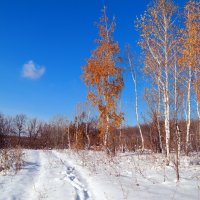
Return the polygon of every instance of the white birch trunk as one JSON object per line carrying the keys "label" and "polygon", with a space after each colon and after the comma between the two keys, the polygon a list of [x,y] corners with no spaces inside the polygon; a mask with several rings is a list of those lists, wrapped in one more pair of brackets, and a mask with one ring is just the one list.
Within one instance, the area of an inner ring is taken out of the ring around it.
{"label": "white birch trunk", "polygon": [[136,74],[134,68],[133,70],[133,65],[132,61],[130,57],[130,52],[128,52],[128,56],[129,66],[130,66],[132,79],[134,83],[135,100],[135,108],[136,118],[137,122],[140,135],[142,147],[141,148],[142,151],[144,151],[144,139],[143,135],[139,121],[138,108],[138,100],[137,85]]}
{"label": "white birch trunk", "polygon": [[136,117],[138,125],[140,135],[142,147],[141,148],[142,151],[144,151],[144,139],[143,135],[139,121],[138,108],[138,102],[137,87],[136,76],[135,74],[135,79],[133,79],[134,81],[135,97],[135,107]]}
{"label": "white birch trunk", "polygon": [[[104,137],[104,146],[106,149],[106,151],[109,151],[108,146],[108,141],[109,127],[109,117],[107,114],[106,119],[106,123],[107,121],[106,127],[106,131]],[[109,34],[108,25],[106,13],[106,8],[104,5],[104,14],[105,22],[106,30],[107,38],[106,38],[108,42],[110,41]],[[109,73],[108,75],[107,79],[108,77],[108,83],[109,81]],[[104,97],[105,99],[105,94]]]}
{"label": "white birch trunk", "polygon": [[[198,130],[197,137],[198,141],[197,142],[198,146],[200,146],[200,115],[199,106],[199,102],[197,98],[196,101],[196,110],[198,118]],[[197,69],[195,69],[195,79],[197,82],[198,77],[197,79]],[[197,91],[198,89],[196,85],[196,87],[196,93],[197,95]]]}
{"label": "white birch trunk", "polygon": [[159,137],[159,146],[161,150],[162,154],[163,152],[163,148],[161,135],[160,120],[161,105],[161,94],[160,83],[160,79],[159,77],[158,84],[158,103],[157,114],[156,119],[157,117],[157,125]]}
{"label": "white birch trunk", "polygon": [[166,89],[164,96],[164,111],[165,121],[165,125],[166,141],[166,164],[169,165],[170,158],[169,156],[170,150],[169,152],[170,138],[170,132],[169,113],[170,112],[169,109],[169,99],[168,88],[164,88]]}
{"label": "white birch trunk", "polygon": [[192,70],[190,66],[189,67],[189,72],[188,76],[189,74],[188,81],[188,86],[187,90],[188,88],[187,99],[187,125],[186,140],[186,153],[188,156],[189,150],[189,143],[190,133],[191,117],[191,86]]}
{"label": "white birch trunk", "polygon": [[167,35],[168,28],[168,24],[165,16],[164,19],[165,39],[164,53],[165,57],[165,77],[164,94],[164,108],[165,124],[166,142],[166,164],[169,165],[170,159],[169,152],[170,154],[170,113],[169,96],[169,82],[168,61],[168,51],[167,47],[168,41],[168,33]]}
{"label": "white birch trunk", "polygon": [[[181,144],[180,135],[180,131],[178,123],[178,115],[177,117],[178,110],[177,105],[178,101],[177,96],[177,66],[175,62],[175,71],[174,88],[174,106],[175,118],[176,134],[176,157],[175,161],[176,171],[177,181],[179,181],[180,177],[179,169],[180,163],[180,158]],[[175,61],[176,63],[176,60]]]}

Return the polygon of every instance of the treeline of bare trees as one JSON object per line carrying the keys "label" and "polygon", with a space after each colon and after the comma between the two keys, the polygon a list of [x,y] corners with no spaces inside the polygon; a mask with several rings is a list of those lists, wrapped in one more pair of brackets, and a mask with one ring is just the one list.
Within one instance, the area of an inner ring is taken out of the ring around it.
{"label": "treeline of bare trees", "polygon": [[[0,149],[19,147],[37,149],[61,148],[76,149],[86,149],[99,150],[103,149],[100,131],[98,128],[97,119],[95,118],[88,118],[86,112],[82,112],[76,116],[73,121],[69,121],[66,117],[60,116],[55,117],[48,122],[41,121],[36,118],[31,119],[23,114],[16,115],[15,117],[11,117],[0,114]],[[109,142],[110,151],[114,153],[117,151],[135,151],[142,148],[141,147],[140,131],[138,127],[121,127],[121,129],[114,130],[110,134],[108,142]],[[165,141],[165,130],[164,121],[159,122],[160,126],[158,129],[156,113],[152,113],[152,121],[141,125],[141,129],[143,133],[145,148],[153,151],[154,152],[162,152],[162,149],[160,145],[160,137],[163,144]],[[190,131],[191,131],[190,138],[190,151],[200,151],[199,125],[198,120],[192,120]],[[179,126],[182,137],[181,144],[182,144],[181,149],[185,149],[186,142],[184,139],[187,133],[187,121],[183,120],[179,122]],[[172,134],[170,145],[172,151],[175,151],[176,145],[176,138]],[[174,131],[176,127],[174,121],[171,121],[170,131]]]}
{"label": "treeline of bare trees", "polygon": [[[88,120],[84,111],[82,113],[75,117],[73,121],[68,120],[66,117],[61,116],[57,116],[48,122],[41,121],[36,118],[29,118],[24,114],[19,114],[13,117],[7,116],[0,114],[0,148],[17,146],[19,145],[26,148],[52,148],[56,147],[61,148],[90,148],[94,143],[93,139],[93,135],[97,135],[96,120],[92,119]],[[91,134],[89,139],[88,134]],[[96,140],[95,138],[95,142],[98,143]]]}

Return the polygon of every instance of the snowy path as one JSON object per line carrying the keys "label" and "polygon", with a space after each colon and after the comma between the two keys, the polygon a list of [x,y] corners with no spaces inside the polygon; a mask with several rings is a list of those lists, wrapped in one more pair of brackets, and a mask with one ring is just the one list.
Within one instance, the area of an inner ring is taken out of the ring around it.
{"label": "snowy path", "polygon": [[65,180],[64,181],[64,176],[62,173],[64,169],[64,166],[60,164],[60,160],[56,157],[53,155],[51,151],[39,151],[40,159],[40,166],[38,175],[35,182],[34,183],[33,188],[30,192],[30,196],[29,199],[31,200],[46,199],[64,199],[70,199],[74,200],[75,192],[72,186]]}
{"label": "snowy path", "polygon": [[25,166],[15,175],[8,174],[6,175],[0,174],[0,200],[41,200],[45,199],[50,200],[131,200],[139,200],[143,199],[154,200],[200,200],[200,166],[195,164],[190,164],[192,158],[182,158],[181,163],[181,178],[180,182],[176,183],[176,175],[173,166],[168,166],[162,165],[163,161],[162,155],[152,154],[139,156],[133,153],[121,154],[114,158],[106,156],[103,152],[85,151],[74,152],[67,150],[62,150],[58,151],[54,150],[25,150]]}
{"label": "snowy path", "polygon": [[67,161],[62,159],[60,155],[59,157],[60,154],[54,151],[53,153],[56,158],[60,159],[61,164],[65,167],[65,171],[64,169],[63,174],[65,176],[65,180],[67,180],[74,188],[76,192],[76,196],[75,200],[88,200],[90,199],[90,195],[85,186],[82,182],[81,178],[80,180],[80,175],[78,173],[75,169],[75,168],[70,165]]}
{"label": "snowy path", "polygon": [[79,179],[76,172],[74,168],[67,164],[67,162],[62,161],[56,154],[51,151],[42,151],[32,150],[30,151],[26,151],[25,165],[21,171],[17,175],[12,175],[0,176],[0,200],[37,200],[44,199],[53,200],[57,199],[68,200],[89,200],[89,195],[83,184]]}

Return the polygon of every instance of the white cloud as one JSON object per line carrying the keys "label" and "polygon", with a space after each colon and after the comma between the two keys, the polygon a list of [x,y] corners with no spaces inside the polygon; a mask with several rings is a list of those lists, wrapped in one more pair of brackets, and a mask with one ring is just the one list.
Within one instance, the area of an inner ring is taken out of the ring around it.
{"label": "white cloud", "polygon": [[35,64],[35,63],[31,60],[29,61],[23,65],[22,74],[23,77],[31,79],[36,79],[40,78],[43,74],[44,76],[45,70],[46,70],[44,66],[39,66]]}

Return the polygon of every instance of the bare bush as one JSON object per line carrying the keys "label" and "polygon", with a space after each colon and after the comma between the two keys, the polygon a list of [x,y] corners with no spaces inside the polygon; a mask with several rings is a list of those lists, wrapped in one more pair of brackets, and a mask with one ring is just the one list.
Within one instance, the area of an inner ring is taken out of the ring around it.
{"label": "bare bush", "polygon": [[19,146],[15,147],[17,148],[5,148],[0,150],[0,171],[2,171],[6,173],[7,171],[12,169],[16,173],[21,169],[23,165],[23,161],[24,153],[21,147]]}

